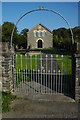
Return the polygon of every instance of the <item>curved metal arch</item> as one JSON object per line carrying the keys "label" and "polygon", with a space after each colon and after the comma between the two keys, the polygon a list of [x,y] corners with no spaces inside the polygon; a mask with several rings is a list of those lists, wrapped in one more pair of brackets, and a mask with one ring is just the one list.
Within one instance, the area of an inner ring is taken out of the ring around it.
{"label": "curved metal arch", "polygon": [[74,45],[73,33],[70,25],[66,19],[58,12],[57,11],[45,8],[37,8],[39,9],[32,10],[28,12],[27,12],[20,17],[17,21],[13,28],[11,35],[11,47],[12,49],[12,44],[13,34],[16,27],[18,23],[22,18],[28,14],[33,13],[31,12],[42,11],[49,11],[54,13],[58,15],[62,18],[64,19],[64,20],[67,24],[70,30],[72,38],[72,44]]}

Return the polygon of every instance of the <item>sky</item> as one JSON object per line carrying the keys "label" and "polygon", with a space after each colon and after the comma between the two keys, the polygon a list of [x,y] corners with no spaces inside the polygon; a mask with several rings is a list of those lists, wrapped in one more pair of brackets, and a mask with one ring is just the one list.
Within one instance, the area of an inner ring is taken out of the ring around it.
{"label": "sky", "polygon": [[[36,9],[42,6],[44,6],[44,8],[46,8],[57,11],[58,12],[65,17],[68,22],[72,28],[78,26],[78,2],[2,2],[2,24],[7,21],[16,24],[17,21],[22,15],[31,10]],[[17,27],[19,32],[21,32],[22,29],[26,28],[31,29],[37,24],[40,22],[45,26],[51,30],[51,31],[55,29],[61,28],[62,27],[69,28],[65,21],[58,15],[57,14],[45,11],[36,11],[38,12],[34,12],[29,14],[23,18],[21,20],[18,24]]]}
{"label": "sky", "polygon": [[0,0],[3,2],[35,2],[33,1],[37,2],[41,2],[39,1],[44,2],[78,2],[80,0]]}

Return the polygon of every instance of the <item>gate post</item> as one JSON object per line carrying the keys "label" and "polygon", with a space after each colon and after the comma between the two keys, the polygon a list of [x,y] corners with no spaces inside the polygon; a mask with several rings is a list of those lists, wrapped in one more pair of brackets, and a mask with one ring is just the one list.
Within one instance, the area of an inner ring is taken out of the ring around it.
{"label": "gate post", "polygon": [[5,42],[5,44],[3,41],[2,46],[2,87],[3,85],[2,90],[8,92],[12,92],[13,90],[13,83],[12,79],[13,81],[12,72],[12,55],[9,43]]}
{"label": "gate post", "polygon": [[75,44],[72,44],[71,55],[72,53],[72,69],[71,82],[71,87],[72,85],[71,90],[71,95],[74,100],[75,98],[75,84],[76,72],[76,65],[75,52]]}
{"label": "gate post", "polygon": [[77,51],[75,55],[76,61],[76,71],[75,84],[75,101],[79,103],[80,101],[80,43],[77,43]]}
{"label": "gate post", "polygon": [[13,84],[12,87],[13,85],[13,90],[12,90],[14,93],[15,89],[15,64],[14,66],[15,62],[14,64],[15,60],[15,54],[13,50],[12,55],[12,80]]}

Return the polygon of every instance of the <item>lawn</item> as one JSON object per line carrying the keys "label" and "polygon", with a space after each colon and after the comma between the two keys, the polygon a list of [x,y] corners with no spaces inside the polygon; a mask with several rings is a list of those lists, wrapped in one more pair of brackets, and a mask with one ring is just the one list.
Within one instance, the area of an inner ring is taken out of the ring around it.
{"label": "lawn", "polygon": [[71,60],[71,55],[63,55],[63,58],[62,55],[58,54],[54,54],[54,55],[57,59],[57,63],[59,67],[60,70],[66,74],[71,74],[71,70],[72,71],[71,69],[72,67],[71,63],[72,65]]}
{"label": "lawn", "polygon": [[[26,69],[31,70],[35,69],[33,70],[36,70],[36,67],[37,69],[40,64],[40,59],[42,55],[37,55],[37,58],[36,55],[32,55],[30,58],[30,55],[24,56],[26,55],[22,54],[22,61],[21,58],[21,54],[20,53],[16,53],[17,56],[15,56],[15,66],[16,70],[20,71],[18,70],[20,69],[21,70],[22,67],[22,70],[26,70]],[[61,53],[56,53],[55,51],[54,56],[55,58],[57,55],[57,63],[59,67],[59,69],[63,72],[65,72],[65,74],[71,74],[71,70],[72,72],[71,67],[72,69],[71,64],[71,55],[64,54],[62,59],[61,55],[62,57]]]}
{"label": "lawn", "polygon": [[21,58],[21,54],[20,53],[16,53],[15,60],[15,68],[19,70],[20,69],[24,70],[27,69],[31,70],[32,69],[36,70],[36,67],[37,69],[40,63],[40,59],[41,55],[36,55],[38,56],[34,55],[30,56],[31,55],[24,56],[26,55],[22,54],[22,60]]}
{"label": "lawn", "polygon": [[[15,61],[16,75],[16,86],[18,86],[18,85],[22,80],[23,82],[25,78],[25,81],[30,81],[30,74],[27,73],[27,76],[26,74],[26,70],[29,70],[27,71],[32,70],[34,69],[35,71],[38,67],[40,63],[40,61],[41,55],[36,55],[38,56],[34,55],[30,56],[30,55],[25,56],[24,54],[16,53],[15,57]],[[22,59],[21,57],[22,54]],[[25,75],[24,73],[25,71]]]}

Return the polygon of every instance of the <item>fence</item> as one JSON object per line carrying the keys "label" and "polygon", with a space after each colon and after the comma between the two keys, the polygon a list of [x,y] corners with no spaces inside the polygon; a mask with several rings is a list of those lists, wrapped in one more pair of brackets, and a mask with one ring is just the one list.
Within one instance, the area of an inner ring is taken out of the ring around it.
{"label": "fence", "polygon": [[43,54],[37,55],[27,55],[19,54],[20,53],[16,54],[13,61],[15,61],[15,63],[13,63],[15,66],[15,72],[14,70],[15,75],[14,86],[14,90],[20,90],[27,93],[57,93],[61,93],[69,96],[73,96],[73,86],[74,82],[72,80],[72,72],[71,68],[72,68],[71,56],[67,55],[53,55],[49,54],[47,55]]}

